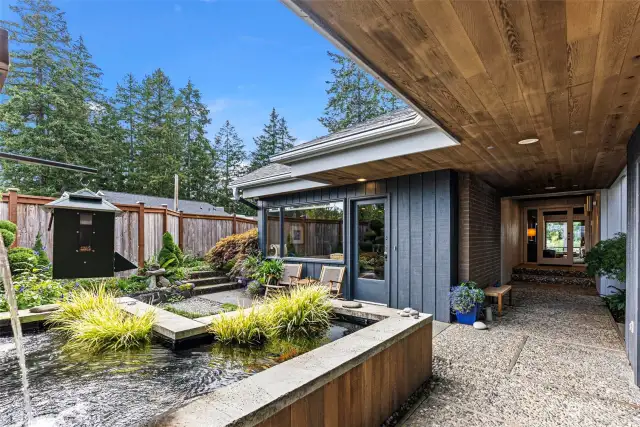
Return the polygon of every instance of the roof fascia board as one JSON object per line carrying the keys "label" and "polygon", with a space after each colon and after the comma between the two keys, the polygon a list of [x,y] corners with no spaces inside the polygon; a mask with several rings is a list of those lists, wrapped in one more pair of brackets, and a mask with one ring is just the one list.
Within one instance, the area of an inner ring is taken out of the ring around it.
{"label": "roof fascia board", "polygon": [[270,183],[265,185],[242,189],[242,197],[247,198],[255,198],[293,192],[319,188],[328,186],[329,184],[309,180],[299,179],[292,179],[292,180],[285,182]]}
{"label": "roof fascia board", "polygon": [[308,12],[295,3],[295,0],[279,0],[283,4],[320,34],[328,40],[337,48],[382,84],[387,89],[422,116],[432,121],[457,144],[459,144],[458,138],[447,130],[441,123],[439,119],[426,112],[415,102],[403,94],[392,81],[376,70],[374,66],[367,61],[362,59],[355,49],[339,36],[331,31],[318,24],[315,20],[322,21],[317,17],[313,16]]}
{"label": "roof fascia board", "polygon": [[436,127],[429,120],[426,125],[418,126],[426,121],[422,116],[418,115],[416,117],[396,123],[390,124],[384,124],[374,128],[342,137],[338,137],[299,149],[277,155],[271,158],[272,161],[284,164],[290,164],[310,157],[327,154],[339,150],[344,150],[356,146],[366,144],[372,144],[382,140],[405,134],[417,132]]}
{"label": "roof fascia board", "polygon": [[329,153],[305,159],[291,165],[291,177],[301,177],[336,169],[363,164],[380,160],[423,152],[453,146],[451,139],[438,128],[433,127],[418,133],[406,134],[379,141],[375,144],[360,145],[344,151]]}

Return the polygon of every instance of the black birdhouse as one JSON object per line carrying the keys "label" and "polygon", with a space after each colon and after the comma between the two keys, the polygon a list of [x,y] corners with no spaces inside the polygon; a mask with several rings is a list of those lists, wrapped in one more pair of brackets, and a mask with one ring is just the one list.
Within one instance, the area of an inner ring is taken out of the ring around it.
{"label": "black birdhouse", "polygon": [[137,267],[115,252],[114,241],[115,217],[121,215],[122,211],[92,191],[85,189],[72,193],[64,193],[62,197],[45,205],[43,209],[52,211],[53,221],[55,226],[53,240],[53,279],[106,277],[114,276],[114,272],[132,269]]}

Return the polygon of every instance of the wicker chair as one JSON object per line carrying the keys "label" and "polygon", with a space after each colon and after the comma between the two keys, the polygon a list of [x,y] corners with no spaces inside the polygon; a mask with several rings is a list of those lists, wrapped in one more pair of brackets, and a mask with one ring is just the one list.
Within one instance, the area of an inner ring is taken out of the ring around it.
{"label": "wicker chair", "polygon": [[[278,280],[275,278],[270,278],[268,282],[265,286],[265,297],[268,295],[269,291],[283,291],[289,288],[289,286],[295,285],[301,277],[302,271],[302,264],[283,264],[283,271],[282,278]],[[278,284],[270,284],[273,280]]]}

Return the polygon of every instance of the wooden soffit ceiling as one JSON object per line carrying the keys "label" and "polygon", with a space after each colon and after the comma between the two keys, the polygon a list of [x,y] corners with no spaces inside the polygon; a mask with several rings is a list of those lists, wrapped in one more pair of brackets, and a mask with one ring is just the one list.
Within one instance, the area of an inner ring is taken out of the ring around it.
{"label": "wooden soffit ceiling", "polygon": [[[614,180],[626,163],[626,144],[640,117],[640,41],[639,0],[363,0],[282,0],[299,14],[316,25],[416,108],[436,121],[460,142],[459,146],[423,153],[425,171],[444,166],[478,174],[493,185],[509,193],[534,193],[553,185],[558,191],[608,187]],[[539,138],[541,142],[531,145],[517,145],[524,138]]]}

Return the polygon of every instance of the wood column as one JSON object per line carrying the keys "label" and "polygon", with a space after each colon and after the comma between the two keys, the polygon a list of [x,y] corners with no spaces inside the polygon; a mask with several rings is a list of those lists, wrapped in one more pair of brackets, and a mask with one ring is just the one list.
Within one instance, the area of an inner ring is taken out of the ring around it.
{"label": "wood column", "polygon": [[162,231],[163,235],[168,231],[168,216],[167,209],[168,211],[168,206],[169,205],[165,204],[160,205],[164,208],[163,217],[163,227]]}
{"label": "wood column", "polygon": [[232,222],[232,234],[236,234],[237,232],[237,226],[236,215],[234,212]]}
{"label": "wood column", "polygon": [[[8,206],[8,219],[15,224],[18,225],[18,216],[17,212],[18,200],[18,189],[14,188],[8,188],[9,195]],[[11,246],[12,247],[16,247],[18,244],[18,234],[19,230],[16,227],[15,240]]]}
{"label": "wood column", "polygon": [[143,268],[145,259],[144,260],[145,248],[145,209],[144,202],[138,202],[139,207],[138,216],[138,264],[139,268]]}
{"label": "wood column", "polygon": [[178,244],[180,249],[184,251],[184,222],[183,211],[179,211],[179,222],[178,239],[179,243]]}

